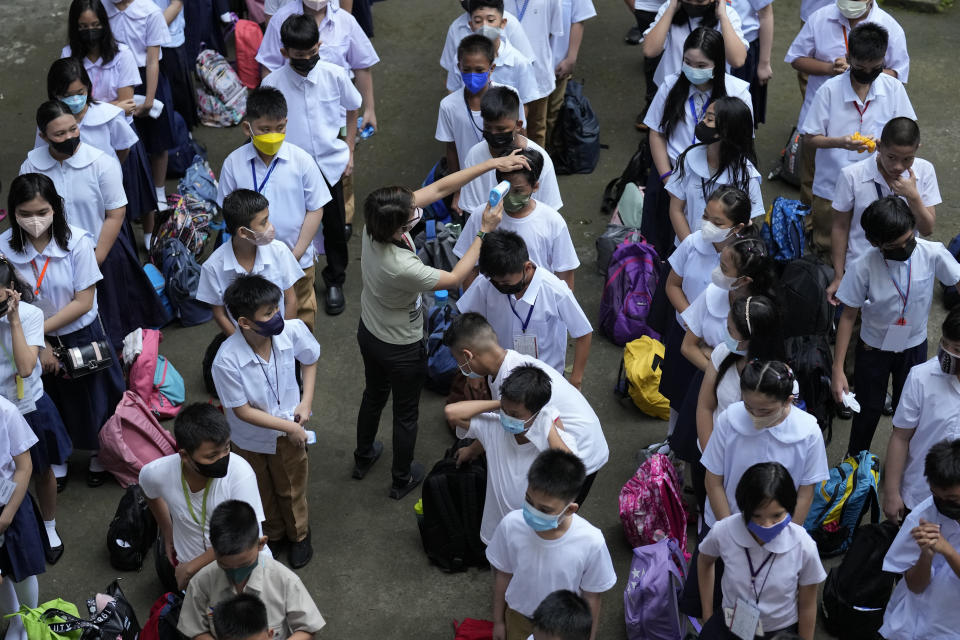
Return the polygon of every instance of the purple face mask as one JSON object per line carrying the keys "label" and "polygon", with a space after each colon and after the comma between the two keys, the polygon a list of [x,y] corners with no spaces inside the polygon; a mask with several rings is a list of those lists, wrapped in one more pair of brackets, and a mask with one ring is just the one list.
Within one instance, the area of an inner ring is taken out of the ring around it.
{"label": "purple face mask", "polygon": [[282,332],[284,328],[284,319],[279,311],[268,320],[263,322],[254,321],[256,328],[253,330],[260,335],[266,337],[276,336]]}
{"label": "purple face mask", "polygon": [[748,530],[754,534],[762,543],[767,543],[774,539],[780,532],[790,524],[791,520],[790,514],[787,514],[785,518],[779,523],[766,527],[757,524],[751,520],[747,524]]}

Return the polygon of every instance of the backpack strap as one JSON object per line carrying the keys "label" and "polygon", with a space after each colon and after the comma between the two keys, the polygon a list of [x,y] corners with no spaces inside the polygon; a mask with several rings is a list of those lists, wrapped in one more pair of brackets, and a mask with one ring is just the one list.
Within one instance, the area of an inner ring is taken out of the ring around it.
{"label": "backpack strap", "polygon": [[476,484],[472,474],[462,473],[459,482],[462,512],[462,520],[464,528],[466,547],[474,558],[482,560],[485,556],[482,544],[479,539],[479,535],[473,535],[474,530],[479,532],[481,523],[477,521],[476,513],[483,511],[476,492]]}

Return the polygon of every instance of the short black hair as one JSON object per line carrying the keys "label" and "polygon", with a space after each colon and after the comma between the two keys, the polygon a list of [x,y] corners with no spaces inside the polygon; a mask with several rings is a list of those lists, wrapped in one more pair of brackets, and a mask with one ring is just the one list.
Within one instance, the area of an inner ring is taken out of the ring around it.
{"label": "short black hair", "polygon": [[408,222],[415,206],[415,199],[412,191],[406,187],[400,186],[378,188],[370,193],[364,201],[364,209],[365,229],[373,241],[384,243],[391,242],[395,233]]}
{"label": "short black hair", "polygon": [[924,468],[924,474],[930,486],[942,489],[947,489],[960,486],[960,439],[950,440],[946,439],[932,446],[925,457]]}
{"label": "short black hair", "polygon": [[266,606],[260,598],[253,594],[243,593],[215,605],[213,609],[213,624],[218,640],[245,640],[269,630]]}
{"label": "short black hair", "polygon": [[517,155],[526,159],[529,165],[529,169],[522,167],[510,172],[502,172],[497,170],[495,174],[497,182],[508,180],[510,176],[519,175],[524,175],[531,187],[537,183],[541,176],[544,164],[544,160],[541,153],[529,146]]}
{"label": "short black hair", "polygon": [[900,197],[891,195],[875,200],[862,212],[861,223],[866,239],[873,244],[880,245],[895,241],[909,231],[916,227],[916,220],[908,204]]}
{"label": "short black hair", "polygon": [[481,100],[481,116],[484,121],[495,121],[507,118],[514,120],[520,120],[520,100],[518,95],[513,89],[503,86],[495,86],[489,88]]}
{"label": "short black hair", "polygon": [[781,464],[777,462],[763,462],[752,465],[744,472],[737,484],[735,492],[735,500],[745,522],[749,523],[757,509],[761,508],[774,499],[789,513],[792,514],[796,508],[797,498],[797,491],[795,483],[788,470]]}
{"label": "short black hair", "polygon": [[187,405],[181,408],[174,422],[174,434],[178,447],[191,454],[205,442],[211,442],[218,446],[226,443],[230,440],[231,432],[225,417],[217,408],[210,404],[197,402]]}
{"label": "short black hair", "polygon": [[264,118],[277,121],[287,118],[288,110],[286,101],[282,92],[274,87],[260,86],[250,91],[247,98],[245,120],[251,123],[257,119]]}
{"label": "short black hair", "polygon": [[552,385],[550,376],[537,365],[528,364],[516,367],[502,383],[500,391],[501,398],[520,403],[531,413],[535,413],[539,411],[550,401],[552,393]]}
{"label": "short black hair", "polygon": [[463,38],[458,46],[457,53],[457,58],[458,62],[462,60],[464,56],[479,53],[483,55],[492,64],[496,57],[496,52],[492,41],[482,35],[476,34],[471,34]]}
{"label": "short black hair", "polygon": [[862,22],[851,30],[848,39],[848,60],[863,61],[883,60],[886,55],[889,37],[888,32],[884,27],[872,22]]}
{"label": "short black hair", "polygon": [[475,312],[467,312],[453,318],[449,326],[444,333],[443,340],[444,345],[451,348],[471,348],[479,343],[490,342],[497,343],[497,335],[490,324],[483,315]]}
{"label": "short black hair", "polygon": [[77,57],[60,58],[52,63],[47,76],[47,96],[49,100],[58,100],[66,95],[70,84],[79,80],[87,90],[87,103],[94,104],[98,101],[94,100],[92,84],[83,64]]}
{"label": "short black hair", "polygon": [[488,233],[484,237],[481,245],[478,263],[480,273],[490,278],[495,278],[520,273],[529,259],[527,247],[523,238],[513,231],[499,229]]}
{"label": "short black hair", "polygon": [[795,378],[793,371],[785,363],[777,361],[765,361],[753,360],[747,364],[741,373],[740,380],[741,391],[754,391],[774,398],[782,402],[787,400],[793,394]]}
{"label": "short black hair", "polygon": [[301,14],[295,14],[286,18],[281,26],[280,31],[281,42],[284,49],[304,51],[309,50],[319,42],[319,30],[314,17]]}
{"label": "short black hair", "polygon": [[224,198],[222,209],[223,217],[227,232],[235,236],[241,227],[248,227],[256,215],[269,207],[269,201],[260,193],[254,190],[241,188],[235,190]]}
{"label": "short black hair", "polygon": [[260,275],[243,274],[239,276],[227,287],[223,297],[225,306],[234,320],[245,317],[251,320],[260,308],[266,305],[278,305],[282,296],[282,292],[279,287]]}
{"label": "short black hair", "polygon": [[942,336],[952,341],[960,341],[960,305],[953,307],[948,313],[942,324]]}
{"label": "short black hair", "polygon": [[552,592],[538,605],[533,615],[533,627],[561,640],[589,640],[592,629],[593,619],[591,611],[587,603],[582,597],[570,590],[563,589]]}
{"label": "short black hair", "polygon": [[536,457],[529,470],[527,476],[529,488],[569,503],[575,500],[579,494],[586,476],[585,466],[579,457],[572,453],[557,449],[548,449],[543,451]]}
{"label": "short black hair", "polygon": [[912,147],[920,145],[920,130],[917,122],[910,118],[901,116],[889,120],[884,126],[881,133],[880,141],[883,145]]}
{"label": "short black hair", "polygon": [[259,525],[256,514],[252,506],[244,501],[232,499],[220,503],[213,511],[210,521],[210,542],[217,556],[229,556],[244,552],[257,545],[260,537]]}
{"label": "short black hair", "polygon": [[469,13],[481,8],[491,8],[499,11],[501,15],[504,13],[504,4],[503,0],[469,0],[468,9]]}

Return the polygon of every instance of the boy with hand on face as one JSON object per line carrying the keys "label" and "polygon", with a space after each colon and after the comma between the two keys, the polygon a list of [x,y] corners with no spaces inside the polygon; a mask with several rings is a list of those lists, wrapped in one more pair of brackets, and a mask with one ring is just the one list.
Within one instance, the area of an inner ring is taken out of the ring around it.
{"label": "boy with hand on face", "polygon": [[241,188],[262,194],[272,205],[273,213],[271,220],[277,238],[290,249],[305,274],[294,285],[297,301],[297,317],[313,330],[317,305],[314,289],[315,253],[313,242],[321,223],[324,207],[332,198],[315,160],[300,147],[286,140],[287,104],[282,92],[270,87],[260,87],[250,92],[242,128],[252,141],[234,150],[223,162],[218,189],[218,203],[222,208],[226,196]]}

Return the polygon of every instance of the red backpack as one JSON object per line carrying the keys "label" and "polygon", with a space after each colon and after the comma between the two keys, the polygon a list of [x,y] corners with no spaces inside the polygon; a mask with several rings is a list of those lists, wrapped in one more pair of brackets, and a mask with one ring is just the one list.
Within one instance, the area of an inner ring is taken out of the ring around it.
{"label": "red backpack", "polygon": [[[236,68],[237,74],[243,84],[250,90],[258,87],[261,79],[259,63],[255,59],[263,39],[263,34],[257,22],[241,19],[236,22],[234,31],[236,55]],[[248,6],[252,3],[248,0]]]}
{"label": "red backpack", "polygon": [[175,453],[177,449],[174,436],[160,425],[150,408],[146,404],[135,392],[127,390],[118,404],[115,412],[102,427],[99,434],[100,449],[98,455],[99,461],[107,471],[111,472],[123,487],[138,483],[139,473],[144,465],[158,458]]}
{"label": "red backpack", "polygon": [[[130,366],[128,377],[128,388],[139,396],[160,420],[176,416],[184,400],[182,393],[183,384],[180,375],[165,358],[157,354],[162,335],[160,331],[152,329],[142,329],[142,351]],[[172,398],[165,394],[164,389],[176,397]]]}
{"label": "red backpack", "polygon": [[619,513],[628,542],[634,548],[655,543],[664,538],[673,538],[687,557],[687,521],[685,508],[680,495],[681,485],[675,467],[668,457],[661,453],[656,453],[641,464],[634,476],[623,487],[619,496]]}
{"label": "red backpack", "polygon": [[493,623],[489,621],[470,618],[465,618],[461,623],[454,620],[455,640],[492,640],[493,634]]}

